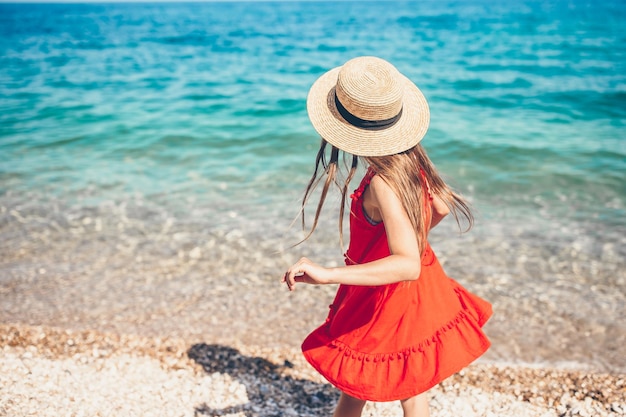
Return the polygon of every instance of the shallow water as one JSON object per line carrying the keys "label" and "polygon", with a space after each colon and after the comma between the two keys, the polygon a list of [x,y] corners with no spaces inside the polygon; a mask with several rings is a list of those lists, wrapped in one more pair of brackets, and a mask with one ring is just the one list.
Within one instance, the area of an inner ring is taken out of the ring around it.
{"label": "shallow water", "polygon": [[496,314],[486,329],[494,343],[486,359],[626,369],[626,360],[620,350],[626,341],[625,308],[626,271],[625,176],[626,69],[625,6],[617,1],[595,4],[580,2],[474,2],[367,3],[235,3],[96,5],[0,5],[0,318],[4,320],[207,338],[237,338],[252,342],[294,345],[324,317],[332,288],[303,288],[289,296],[277,282],[284,268],[302,253],[328,264],[342,262],[334,218],[329,213],[314,240],[295,249],[286,249],[302,235],[290,223],[297,215],[301,193],[310,174],[319,139],[306,119],[305,100],[309,85],[324,71],[356,55],[375,54],[391,61],[422,88],[431,105],[431,127],[423,143],[443,174],[474,203],[478,221],[471,233],[459,236],[451,220],[434,230],[431,240],[448,273],[494,304]]}

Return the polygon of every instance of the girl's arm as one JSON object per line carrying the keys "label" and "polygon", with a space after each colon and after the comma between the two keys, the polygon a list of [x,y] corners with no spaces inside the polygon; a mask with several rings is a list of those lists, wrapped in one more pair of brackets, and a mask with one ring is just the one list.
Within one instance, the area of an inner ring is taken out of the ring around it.
{"label": "girl's arm", "polygon": [[424,179],[427,189],[427,193],[431,200],[432,215],[431,216],[430,229],[434,228],[445,216],[449,214],[450,209],[441,198],[438,194],[432,192],[432,190],[429,184],[426,179]]}
{"label": "girl's arm", "polygon": [[433,194],[432,205],[432,217],[431,222],[430,229],[434,228],[445,216],[449,214],[450,209],[444,202],[437,194]]}
{"label": "girl's arm", "polygon": [[378,176],[374,176],[365,192],[370,194],[369,198],[372,206],[376,212],[374,218],[380,216],[385,226],[390,252],[389,256],[369,263],[331,268],[325,268],[312,262],[306,258],[301,259],[289,268],[282,279],[292,291],[297,281],[312,284],[342,284],[374,286],[417,279],[420,275],[421,265],[420,253],[417,238],[411,223],[398,198],[388,184]]}

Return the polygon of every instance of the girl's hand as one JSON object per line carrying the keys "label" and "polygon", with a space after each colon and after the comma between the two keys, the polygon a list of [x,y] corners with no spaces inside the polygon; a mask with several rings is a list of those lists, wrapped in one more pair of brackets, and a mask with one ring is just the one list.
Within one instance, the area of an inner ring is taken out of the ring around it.
{"label": "girl's hand", "polygon": [[314,263],[308,259],[304,257],[290,267],[284,275],[282,282],[286,283],[290,291],[294,291],[296,282],[300,282],[304,283],[317,285],[318,284],[326,284],[330,283],[330,270]]}

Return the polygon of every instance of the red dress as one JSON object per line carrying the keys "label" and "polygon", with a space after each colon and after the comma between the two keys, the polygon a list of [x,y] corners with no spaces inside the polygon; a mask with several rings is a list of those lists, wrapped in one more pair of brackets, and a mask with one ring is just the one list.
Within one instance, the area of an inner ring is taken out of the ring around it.
{"label": "red dress", "polygon": [[[344,392],[359,399],[374,401],[389,401],[410,398],[429,389],[466,366],[485,352],[490,345],[481,328],[492,313],[491,304],[471,293],[445,274],[428,243],[423,253],[420,277],[416,280],[380,286],[340,285],[325,322],[304,340],[302,347],[305,358],[331,383]],[[362,194],[375,173],[370,169],[353,195],[350,220],[350,243],[346,256],[346,264],[367,263],[390,255],[387,239],[383,223],[373,224],[368,220],[362,206]],[[432,209],[430,199],[426,199],[429,216]]]}

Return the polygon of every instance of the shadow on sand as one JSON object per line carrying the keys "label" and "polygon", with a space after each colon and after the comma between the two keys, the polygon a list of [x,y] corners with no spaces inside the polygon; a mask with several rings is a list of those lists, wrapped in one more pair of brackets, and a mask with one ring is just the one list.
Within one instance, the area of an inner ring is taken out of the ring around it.
{"label": "shadow on sand", "polygon": [[322,416],[331,415],[339,395],[338,391],[329,384],[322,384],[304,379],[298,379],[285,374],[285,370],[294,366],[287,361],[282,365],[277,365],[259,357],[244,356],[237,350],[226,346],[201,343],[192,346],[188,352],[188,356],[202,367],[207,373],[211,374],[216,372],[229,375],[245,386],[249,400],[247,404],[219,409],[211,408],[205,404],[195,408],[195,416],[222,416],[231,414],[242,413],[249,417],[298,416]]}

